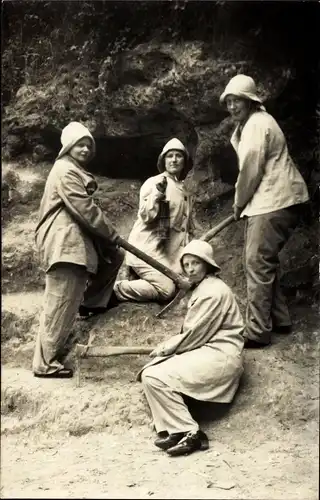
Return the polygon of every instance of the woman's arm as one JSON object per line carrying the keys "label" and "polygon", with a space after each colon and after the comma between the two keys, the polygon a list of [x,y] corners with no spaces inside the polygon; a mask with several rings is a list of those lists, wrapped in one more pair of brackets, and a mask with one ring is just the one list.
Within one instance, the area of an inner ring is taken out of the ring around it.
{"label": "woman's arm", "polygon": [[181,334],[175,335],[166,341],[161,343],[151,354],[155,356],[166,356],[174,353],[179,354],[201,347],[211,340],[214,335],[221,327],[224,321],[225,314],[223,305],[228,305],[230,298],[221,294],[216,296],[198,297],[189,309],[184,322]]}
{"label": "woman's arm", "polygon": [[177,354],[195,349],[201,347],[212,339],[212,338],[221,327],[224,321],[225,314],[224,309],[225,301],[228,299],[220,294],[216,294],[213,296],[198,297],[189,309],[184,322],[182,332],[183,338],[177,347],[176,352]]}
{"label": "woman's arm", "polygon": [[258,187],[261,181],[265,171],[266,158],[268,142],[268,137],[269,133],[263,123],[248,123],[244,128],[242,134],[238,152],[239,166],[239,172],[235,188],[235,205],[243,209],[251,199]]}
{"label": "woman's arm", "polygon": [[175,335],[157,345],[157,347],[150,353],[150,357],[163,356],[165,356],[173,353],[176,349],[182,339],[182,337],[181,333],[176,335]]}
{"label": "woman's arm", "polygon": [[139,210],[138,213],[142,220],[147,224],[155,220],[159,212],[159,201],[165,199],[165,194],[156,187],[159,182],[155,182],[154,178],[149,178],[142,186],[140,192]]}
{"label": "woman's arm", "polygon": [[100,237],[107,240],[112,243],[116,244],[119,235],[106,215],[94,200],[92,196],[87,193],[83,180],[76,170],[72,168],[68,168],[63,173],[58,175],[57,182],[57,190],[59,195],[63,201],[67,210],[82,228],[96,236]]}

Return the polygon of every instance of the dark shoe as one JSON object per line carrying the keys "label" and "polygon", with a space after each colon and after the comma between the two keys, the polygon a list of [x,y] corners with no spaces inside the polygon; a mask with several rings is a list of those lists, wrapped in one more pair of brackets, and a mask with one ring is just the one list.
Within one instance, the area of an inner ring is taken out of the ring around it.
{"label": "dark shoe", "polygon": [[87,319],[97,315],[105,313],[106,311],[110,309],[118,306],[120,302],[119,302],[114,291],[112,291],[110,298],[106,307],[88,307],[81,305],[80,306],[78,311],[81,318],[83,319]]}
{"label": "dark shoe", "polygon": [[36,377],[43,378],[72,378],[73,376],[73,371],[74,370],[65,368],[49,374],[34,373],[35,378]]}
{"label": "dark shoe", "polygon": [[166,431],[159,431],[161,432],[157,433],[157,437],[160,438],[165,438],[169,436],[169,433]]}
{"label": "dark shoe", "polygon": [[245,348],[262,348],[267,346],[270,345],[270,342],[266,344],[267,343],[261,343],[254,340],[253,339],[245,338],[244,347]]}
{"label": "dark shoe", "polygon": [[107,311],[107,307],[103,307],[89,308],[85,306],[81,305],[78,311],[81,319],[87,319],[97,315],[105,313]]}
{"label": "dark shoe", "polygon": [[284,334],[288,334],[292,332],[292,325],[281,325],[277,326],[274,326],[273,331],[275,333]]}
{"label": "dark shoe", "polygon": [[201,430],[199,430],[199,435],[201,442],[201,450],[205,450],[209,449],[209,440],[207,435]]}
{"label": "dark shoe", "polygon": [[175,456],[188,455],[196,451],[201,449],[201,444],[200,431],[196,432],[189,432],[174,446],[168,449],[167,448],[167,453],[171,456]]}
{"label": "dark shoe", "polygon": [[[170,446],[171,447],[178,443],[180,439],[186,435],[186,433],[178,433],[169,435],[167,431],[163,431],[159,433],[158,432],[158,437],[155,441],[154,444],[164,450],[168,449],[168,443],[169,444],[173,442],[175,443]],[[201,450],[207,450],[209,447],[209,441],[207,435],[201,430],[199,430],[199,435],[201,442]]]}
{"label": "dark shoe", "polygon": [[119,301],[114,291],[112,291],[112,293],[110,297],[109,301],[106,308],[108,310],[110,309],[118,306],[120,302]]}
{"label": "dark shoe", "polygon": [[158,437],[154,442],[155,445],[163,450],[167,450],[172,447],[176,445],[185,435],[185,433],[181,432],[183,433],[176,433],[170,434],[166,437]]}

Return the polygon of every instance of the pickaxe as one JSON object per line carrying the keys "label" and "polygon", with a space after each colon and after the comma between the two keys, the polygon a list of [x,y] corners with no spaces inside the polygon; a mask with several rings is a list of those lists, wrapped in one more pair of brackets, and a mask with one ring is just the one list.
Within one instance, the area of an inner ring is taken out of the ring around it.
{"label": "pickaxe", "polygon": [[[218,224],[207,232],[201,237],[198,239],[205,241],[209,241],[223,229],[235,221],[234,215],[232,214]],[[170,303],[165,306],[160,312],[156,314],[156,317],[160,317],[166,312],[177,304],[185,296],[187,292],[190,287],[190,284],[188,289],[180,287],[179,291],[177,293]]]}
{"label": "pickaxe", "polygon": [[[111,347],[101,346],[93,347],[92,344],[95,336],[95,332],[91,331],[87,345],[77,344],[75,352],[77,379],[77,386],[80,386],[80,362],[81,358],[92,357],[105,357],[123,354],[148,354],[154,349],[150,347],[138,347],[112,346]],[[188,279],[176,273],[163,264],[157,261],[153,258],[123,239],[121,237],[118,241],[119,246],[132,253],[136,256],[162,273],[175,282],[175,283],[184,294],[188,291],[191,285]]]}
{"label": "pickaxe", "polygon": [[154,347],[146,346],[91,346],[94,336],[90,337],[89,341],[87,345],[76,344],[75,354],[76,366],[76,383],[77,387],[80,387],[81,367],[80,360],[87,357],[105,357],[122,355],[143,354],[150,354],[154,349]]}
{"label": "pickaxe", "polygon": [[[78,377],[77,380],[77,385],[80,386],[80,359],[88,357],[98,357],[117,356],[121,354],[150,354],[154,347],[144,346],[131,347],[119,346],[99,346],[93,347],[92,345],[95,335],[92,331],[87,345],[76,344],[76,360]],[[178,292],[171,302],[162,309],[156,316],[161,317],[163,313],[169,310],[185,296],[191,286],[189,280],[181,275],[176,273],[163,264],[162,264],[121,238],[119,246],[132,253],[174,281],[179,288]],[[230,224],[235,221],[234,216],[231,215],[225,219],[203,235],[200,239],[206,241],[210,241],[213,237]]]}
{"label": "pickaxe", "polygon": [[123,248],[136,256],[162,273],[175,282],[179,289],[185,290],[189,290],[190,286],[189,280],[181,275],[176,273],[166,266],[160,262],[159,262],[147,254],[136,247],[132,245],[124,239],[120,238],[117,242],[119,246]]}
{"label": "pickaxe", "polygon": [[[105,357],[121,355],[144,354],[150,354],[154,348],[149,346],[92,346],[95,334],[91,333],[87,345],[77,344],[75,354],[77,373],[77,386],[80,386],[80,359],[88,357]],[[156,316],[161,317],[163,313],[167,311],[180,301],[186,294],[191,287],[189,280],[171,270],[166,266],[162,264],[121,238],[119,246],[132,253],[173,280],[180,289],[172,301],[159,312]],[[230,215],[216,226],[204,234],[200,239],[206,241],[208,241],[230,224],[235,221],[234,216]]]}
{"label": "pickaxe", "polygon": [[[170,309],[184,297],[190,288],[190,283],[188,279],[177,273],[176,273],[163,264],[159,262],[139,249],[129,243],[120,237],[119,246],[133,254],[153,267],[164,274],[172,280],[173,280],[179,289],[178,293],[170,303],[163,308],[160,312],[156,314],[156,317],[161,317],[164,313]],[[205,241],[209,241],[213,237],[230,224],[235,221],[233,213],[216,226],[203,235],[200,239]]]}

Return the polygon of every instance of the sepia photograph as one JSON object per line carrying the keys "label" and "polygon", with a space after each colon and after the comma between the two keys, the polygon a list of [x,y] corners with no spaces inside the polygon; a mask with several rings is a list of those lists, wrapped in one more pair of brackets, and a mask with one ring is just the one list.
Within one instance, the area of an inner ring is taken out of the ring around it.
{"label": "sepia photograph", "polygon": [[2,142],[1,173],[1,498],[90,499],[149,499],[318,500],[319,494],[320,224],[320,111],[319,2],[293,0],[1,0],[1,138]]}

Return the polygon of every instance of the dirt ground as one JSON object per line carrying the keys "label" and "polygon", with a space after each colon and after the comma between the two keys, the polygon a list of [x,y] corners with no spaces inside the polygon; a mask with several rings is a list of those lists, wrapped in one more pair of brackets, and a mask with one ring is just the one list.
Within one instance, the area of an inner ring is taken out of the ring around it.
{"label": "dirt ground", "polygon": [[317,444],[308,442],[305,437],[293,435],[292,431],[282,436],[281,443],[277,440],[267,441],[257,447],[253,441],[249,447],[244,441],[234,443],[231,432],[219,433],[208,450],[177,459],[170,458],[163,452],[155,450],[148,431],[143,429],[131,430],[123,432],[102,432],[80,437],[61,437],[47,438],[43,436],[11,436],[5,439],[3,446],[2,498],[170,498],[253,499],[299,499],[312,500],[318,498],[317,485]]}
{"label": "dirt ground", "polygon": [[[79,386],[76,377],[70,380],[45,380],[34,378],[30,370],[42,296],[41,275],[33,262],[32,242],[37,200],[33,199],[31,205],[26,205],[6,223],[3,238],[4,259],[11,261],[6,276],[6,292],[2,296],[1,498],[200,498],[313,500],[318,498],[319,446],[319,307],[316,301],[291,300],[290,305],[294,329],[291,335],[274,335],[272,345],[260,351],[252,350],[245,351],[245,370],[238,393],[232,405],[192,404],[192,411],[210,440],[210,450],[195,453],[187,457],[171,458],[153,446],[154,434],[149,410],[136,374],[149,357],[136,355],[82,360]],[[94,345],[153,345],[179,331],[185,310],[186,299],[160,320],[154,316],[162,307],[158,304],[124,304],[93,320],[76,321],[70,342],[87,343],[90,330],[95,333]],[[226,279],[238,295],[241,309],[244,305],[241,263],[234,257],[241,254],[241,229],[229,228],[215,241],[218,262],[223,264]],[[117,184],[118,194],[125,202],[116,205],[127,212],[113,213],[125,238],[132,224],[134,196],[122,197],[121,190],[128,191],[128,184]],[[114,192],[115,181],[104,181],[104,193]],[[68,364],[75,367],[74,351],[70,352]],[[224,240],[228,236],[228,253]]]}
{"label": "dirt ground", "polygon": [[[2,368],[2,465],[1,498],[120,498],[178,498],[293,499],[312,500],[318,498],[318,440],[319,366],[318,317],[316,307],[297,307],[294,312],[295,332],[290,335],[276,335],[272,346],[262,351],[246,351],[245,372],[239,392],[232,406],[199,403],[191,409],[210,438],[209,451],[195,453],[188,457],[171,458],[153,446],[154,434],[149,412],[140,385],[135,379],[136,373],[146,360],[147,356],[126,356],[102,359],[93,358],[82,361],[79,388],[75,379],[42,381],[34,378],[30,370],[33,342],[15,345],[14,352],[8,341],[3,348],[4,364]],[[122,344],[131,345],[139,343],[139,338],[131,338],[130,329],[123,326],[133,322],[142,306],[122,305],[120,311],[113,310],[93,326],[97,333],[94,343],[108,345]],[[158,305],[152,305],[140,326],[144,344],[164,337],[163,330],[171,332],[178,324],[173,314],[162,320],[153,319]],[[35,306],[41,295],[32,295],[28,297]],[[10,309],[10,301],[4,300],[4,307]]]}

